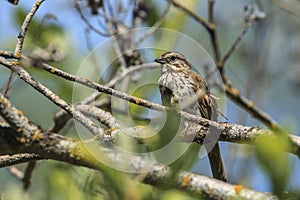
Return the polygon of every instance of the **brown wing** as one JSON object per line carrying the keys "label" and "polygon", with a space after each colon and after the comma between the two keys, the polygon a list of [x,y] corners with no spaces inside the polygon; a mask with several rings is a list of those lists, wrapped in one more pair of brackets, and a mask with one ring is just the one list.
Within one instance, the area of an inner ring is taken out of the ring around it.
{"label": "brown wing", "polygon": [[199,108],[202,118],[203,117],[207,119],[211,119],[212,110],[211,103],[209,96],[206,94],[202,95],[198,100]]}
{"label": "brown wing", "polygon": [[[206,137],[203,144],[208,152],[209,161],[211,166],[213,177],[223,181],[227,182],[227,179],[225,170],[219,145],[217,142],[220,132],[214,127],[210,127],[209,131],[210,131],[208,135]],[[204,79],[199,76],[195,76],[195,77],[199,84],[198,87],[203,91],[203,95],[198,98],[199,109],[202,116],[202,117],[216,121],[217,121],[217,106],[216,102],[214,98],[210,96],[210,93],[207,84]],[[212,142],[216,140],[216,143]]]}
{"label": "brown wing", "polygon": [[201,90],[198,100],[199,109],[202,117],[207,118],[205,119],[217,120],[217,105],[215,99],[213,99],[210,95],[210,94],[207,83],[206,82],[201,76],[195,73],[193,76],[196,80],[198,82],[198,86],[197,90]]}

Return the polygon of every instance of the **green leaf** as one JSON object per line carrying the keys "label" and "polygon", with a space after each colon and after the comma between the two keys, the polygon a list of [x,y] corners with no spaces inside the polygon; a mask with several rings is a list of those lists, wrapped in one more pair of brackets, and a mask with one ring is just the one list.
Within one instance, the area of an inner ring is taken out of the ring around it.
{"label": "green leaf", "polygon": [[265,171],[269,178],[273,188],[273,192],[277,195],[280,196],[284,191],[290,178],[291,168],[289,157],[285,151],[289,145],[289,142],[286,137],[277,137],[272,136],[268,137],[264,137],[257,143],[256,148],[256,156],[259,163],[263,170]]}

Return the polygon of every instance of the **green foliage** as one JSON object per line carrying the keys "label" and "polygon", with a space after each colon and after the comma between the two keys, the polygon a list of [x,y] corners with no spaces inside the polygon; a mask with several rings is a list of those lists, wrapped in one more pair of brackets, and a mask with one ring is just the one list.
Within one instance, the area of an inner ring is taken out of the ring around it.
{"label": "green foliage", "polygon": [[[178,131],[181,124],[181,120],[179,115],[177,114],[175,110],[171,110],[166,112],[167,115],[166,120],[163,127],[162,128],[159,133],[159,139],[158,143],[153,146],[153,150],[156,150],[161,148],[167,145],[175,136]],[[175,153],[171,151],[168,153],[172,154]],[[164,155],[167,156],[169,155]]]}
{"label": "green foliage", "polygon": [[[57,23],[45,23],[51,19],[52,19],[50,15],[45,15],[42,21],[40,21],[35,18],[32,19],[27,30],[24,46],[27,50],[33,49],[38,46],[39,47],[46,47],[50,44],[55,43],[60,45],[60,48],[64,47],[64,45],[67,41],[65,37],[61,37],[65,34],[61,26],[60,28]],[[29,11],[25,11],[22,7],[18,7],[15,11],[14,18],[15,23],[17,27],[21,27],[24,20],[28,12]],[[64,48],[64,50],[66,49],[68,48]]]}
{"label": "green foliage", "polygon": [[[32,18],[27,30],[25,39],[23,47],[23,53],[26,55],[34,58],[34,57],[40,55],[34,55],[41,50],[47,52],[51,54],[51,50],[57,51],[62,54],[64,58],[58,62],[48,62],[49,64],[62,69],[71,73],[76,73],[79,66],[78,61],[82,56],[76,56],[76,54],[80,54],[82,52],[71,52],[71,43],[68,36],[65,31],[64,27],[60,26],[60,25],[56,20],[55,16],[50,14],[46,14],[40,18],[36,17]],[[71,102],[72,96],[73,83],[63,80],[63,79],[50,74],[40,69],[35,68],[31,68],[31,66],[25,66],[28,71],[36,77],[36,79],[48,87],[61,97]],[[17,28],[21,27],[24,20],[29,10],[26,10],[22,7],[16,7],[13,14],[14,24]],[[33,91],[29,88],[28,94]],[[40,102],[36,102],[37,105]]]}
{"label": "green foliage", "polygon": [[[139,183],[133,180],[133,176],[124,174],[111,169],[108,169],[104,171],[94,171],[89,169],[81,168],[75,170],[73,177],[79,189],[85,194],[86,194],[85,199],[106,199],[115,200],[119,199],[142,200],[162,199],[166,200],[171,199],[182,199],[187,200],[194,199],[191,195],[184,192],[172,189],[166,191],[153,188],[153,187]],[[138,176],[134,179],[139,179],[140,177]],[[196,197],[199,199],[199,196]]]}
{"label": "green foliage", "polygon": [[[154,154],[159,162],[164,163],[167,161],[173,161],[170,163],[165,163],[171,167],[174,176],[180,170],[189,170],[198,159],[199,150],[201,146],[199,144],[187,143],[183,143],[176,141],[176,134],[180,132],[180,128],[182,128],[184,121],[177,113],[177,111],[173,110],[166,111],[167,115],[166,121],[163,128],[159,131],[159,139],[156,144],[151,146]],[[159,150],[162,148],[166,148],[167,150],[160,152],[156,153],[155,150]]]}
{"label": "green foliage", "polygon": [[120,199],[123,195],[121,190],[120,185],[122,181],[122,176],[117,176],[119,177],[118,179],[114,178],[113,180],[112,176],[112,172],[108,171],[104,173],[99,171],[95,171],[82,168],[80,169],[76,169],[76,174],[74,177],[74,179],[78,186],[81,191],[85,194],[87,194],[94,197],[98,199]]}
{"label": "green foliage", "polygon": [[271,184],[273,188],[273,192],[279,196],[283,193],[286,188],[288,182],[290,178],[291,172],[291,168],[290,161],[288,155],[284,151],[289,147],[289,143],[286,137],[282,136],[283,137],[277,137],[271,136],[273,137],[267,137],[263,138],[257,143],[256,148],[256,154],[258,161],[260,165],[268,176]]}
{"label": "green foliage", "polygon": [[[142,120],[144,115],[144,118],[150,118],[149,114],[149,109],[132,103],[129,106],[129,113],[131,118],[137,126],[138,125],[145,125],[149,124],[150,120]],[[144,83],[142,86],[136,89],[131,93],[128,94],[131,94],[133,96],[135,96],[144,99],[149,99],[153,96],[155,95],[155,89],[159,86],[156,84],[148,84],[144,85]],[[132,83],[132,85],[129,85],[129,88],[134,88],[135,83]]]}
{"label": "green foliage", "polygon": [[188,194],[178,190],[169,190],[164,193],[163,194],[160,199],[163,200],[191,200],[196,199],[200,200],[203,199],[199,196],[195,196],[193,197],[192,195],[188,195]]}
{"label": "green foliage", "polygon": [[199,152],[201,145],[200,145],[196,143],[190,143],[192,144],[188,144],[187,143],[188,147],[180,157],[170,165],[170,166],[174,172],[177,172],[179,170],[188,170],[192,167],[193,167],[195,163],[199,160]]}
{"label": "green foliage", "polygon": [[288,200],[299,200],[300,198],[300,193],[298,192],[293,193],[289,192],[285,192],[281,195],[281,199]]}

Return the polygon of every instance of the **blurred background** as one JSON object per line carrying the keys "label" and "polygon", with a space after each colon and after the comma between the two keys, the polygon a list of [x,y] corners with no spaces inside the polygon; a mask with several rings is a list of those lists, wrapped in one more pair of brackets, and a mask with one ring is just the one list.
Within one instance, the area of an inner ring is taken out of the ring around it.
{"label": "blurred background", "polygon": [[[220,45],[223,55],[231,46],[240,32],[243,25],[245,16],[244,7],[255,3],[267,15],[264,19],[255,23],[249,29],[238,48],[225,65],[226,72],[235,87],[246,97],[253,101],[257,106],[266,112],[283,127],[291,133],[298,135],[300,131],[300,27],[300,2],[296,0],[283,1],[279,0],[254,1],[238,0],[229,0],[225,1],[217,0],[215,4],[215,18]],[[7,199],[80,199],[84,198],[91,199],[120,198],[151,199],[156,198],[167,199],[172,197],[185,198],[193,198],[180,191],[171,190],[167,191],[153,190],[152,186],[144,185],[136,186],[134,182],[129,183],[126,176],[120,176],[117,181],[111,172],[101,173],[52,161],[41,161],[35,170],[28,193],[22,192],[22,184],[6,169],[0,169],[0,198]],[[75,7],[74,1],[66,1],[52,0],[43,3],[34,17],[29,27],[24,46],[23,54],[32,56],[40,50],[55,51],[61,59],[57,62],[51,62],[55,67],[76,75],[81,64],[92,49],[108,38],[91,30],[82,19],[79,12]],[[221,143],[221,147],[229,182],[244,185],[255,190],[270,192],[274,191],[275,185],[280,183],[287,191],[299,191],[300,186],[299,161],[297,157],[291,154],[277,155],[275,143],[264,147],[272,153],[263,154],[253,146],[228,143]],[[52,116],[59,108],[14,76],[9,94],[10,100],[34,122],[46,129],[52,125]],[[35,1],[29,0],[20,0],[19,5],[15,6],[7,1],[0,1],[0,49],[13,51],[20,28],[24,18],[31,8]],[[170,5],[170,9],[165,17],[161,27],[175,30],[185,34],[201,44],[212,57],[212,49],[209,36],[203,27],[178,9]],[[72,103],[73,84],[48,74],[38,69],[27,69],[41,82],[67,101]],[[229,122],[250,126],[266,127],[248,114],[228,99],[222,107]],[[137,27],[151,27],[167,6],[166,1],[152,0],[145,3],[145,17],[138,23]],[[82,13],[94,27],[102,31],[104,21],[102,16],[96,13],[87,5],[87,1],[78,1],[81,6]],[[184,0],[184,5],[203,17],[207,19],[207,1],[203,0]],[[190,170],[206,175],[210,175],[209,165],[207,159],[198,159]],[[109,0],[113,7],[111,13],[118,10],[134,9],[134,1]],[[10,71],[4,67],[0,67],[0,84],[1,90],[5,87]],[[157,54],[150,54],[146,51],[142,54],[144,62],[152,62]],[[121,13],[118,20],[123,19],[125,24],[130,22],[131,17]],[[274,159],[269,163],[263,156],[270,156]],[[159,102],[159,92],[156,97],[147,98]],[[72,136],[74,129],[70,128],[67,136]],[[125,192],[125,187],[130,187],[130,192]],[[18,168],[22,169],[27,165],[19,165]],[[174,48],[170,41],[170,51]],[[137,95],[143,96],[140,91]],[[158,76],[157,72],[152,75]],[[278,175],[279,179],[273,178]]]}

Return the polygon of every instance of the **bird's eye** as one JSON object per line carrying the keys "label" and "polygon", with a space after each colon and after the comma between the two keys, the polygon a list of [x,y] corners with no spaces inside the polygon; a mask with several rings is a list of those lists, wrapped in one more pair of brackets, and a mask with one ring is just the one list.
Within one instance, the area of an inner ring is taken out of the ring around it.
{"label": "bird's eye", "polygon": [[175,61],[176,59],[176,57],[175,56],[171,56],[170,59],[170,60]]}

